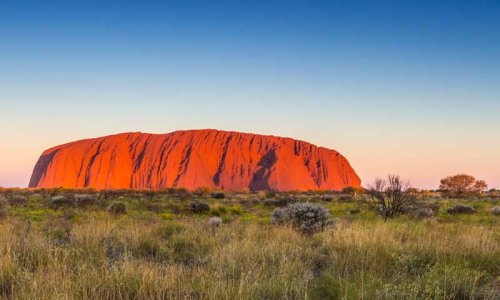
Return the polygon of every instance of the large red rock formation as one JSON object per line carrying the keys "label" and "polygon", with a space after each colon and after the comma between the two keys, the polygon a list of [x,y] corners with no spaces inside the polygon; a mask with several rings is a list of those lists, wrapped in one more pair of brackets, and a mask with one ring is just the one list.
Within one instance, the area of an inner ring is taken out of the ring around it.
{"label": "large red rock formation", "polygon": [[271,189],[276,190],[340,190],[348,186],[360,187],[360,179],[345,158],[336,151],[288,138],[213,130],[189,130],[162,134],[126,133],[74,142],[52,148],[45,151],[39,159],[34,169],[29,186],[43,188],[59,187],[74,188],[90,187],[100,189],[137,188],[155,189],[171,187],[184,187],[190,189],[204,186],[229,190],[241,190],[247,188],[251,190]]}

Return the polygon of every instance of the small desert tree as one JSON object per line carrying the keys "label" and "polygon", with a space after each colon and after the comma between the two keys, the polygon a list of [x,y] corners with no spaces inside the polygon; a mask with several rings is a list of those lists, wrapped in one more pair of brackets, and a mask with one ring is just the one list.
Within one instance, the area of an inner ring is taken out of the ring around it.
{"label": "small desert tree", "polygon": [[390,175],[385,179],[377,178],[372,186],[369,187],[368,194],[370,197],[370,202],[373,207],[377,209],[384,218],[385,221],[400,213],[414,201],[413,190],[409,181],[401,179],[398,175]]}
{"label": "small desert tree", "polygon": [[446,196],[457,197],[477,196],[481,194],[486,191],[488,186],[485,181],[481,180],[477,180],[472,176],[465,174],[457,174],[459,175],[449,176],[441,180],[440,189],[443,190]]}

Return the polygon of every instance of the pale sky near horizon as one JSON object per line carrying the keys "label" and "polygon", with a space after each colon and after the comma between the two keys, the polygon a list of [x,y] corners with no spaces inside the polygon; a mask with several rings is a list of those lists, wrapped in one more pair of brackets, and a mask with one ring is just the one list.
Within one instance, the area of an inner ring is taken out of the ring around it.
{"label": "pale sky near horizon", "polygon": [[486,181],[491,188],[500,188],[500,4],[493,1],[319,1],[267,1],[242,4],[225,1],[105,1],[34,1],[6,1],[0,3],[0,175],[0,186],[27,186],[32,169],[42,151],[56,145],[80,139],[130,131],[162,133],[183,129],[212,128],[291,137],[336,150],[345,155],[367,186],[376,177],[395,173],[409,179],[418,188],[438,188],[440,178],[459,173],[467,173]]}

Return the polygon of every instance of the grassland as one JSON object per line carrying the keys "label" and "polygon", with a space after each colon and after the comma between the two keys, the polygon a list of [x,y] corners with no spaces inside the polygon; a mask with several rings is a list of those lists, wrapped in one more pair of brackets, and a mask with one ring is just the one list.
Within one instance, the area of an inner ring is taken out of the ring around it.
{"label": "grassland", "polygon": [[[314,193],[273,194],[255,193],[226,194],[225,199],[213,199],[209,193],[196,194],[173,190],[155,193],[144,191],[122,191],[95,194],[91,200],[77,204],[72,201],[74,193],[94,194],[94,191],[47,190],[1,190],[5,198],[24,194],[27,201],[13,201],[5,207],[0,223],[0,298],[15,299],[500,299],[500,217],[492,214],[489,209],[500,204],[500,199],[448,199],[420,197],[419,201],[439,206],[439,212],[435,217],[420,219],[406,213],[386,222],[369,207],[364,196],[330,195]],[[315,202],[327,207],[332,217],[332,225],[322,232],[312,235],[303,235],[289,227],[270,224],[270,214],[275,207],[290,202]],[[473,205],[477,210],[475,214],[450,215],[445,209],[458,203]],[[105,210],[114,200],[126,203],[129,212],[122,215],[111,214]],[[210,204],[210,211],[193,214],[189,205],[194,199]],[[224,221],[214,234],[207,225],[208,217],[217,215]],[[63,195],[67,201],[53,202],[55,195]]]}

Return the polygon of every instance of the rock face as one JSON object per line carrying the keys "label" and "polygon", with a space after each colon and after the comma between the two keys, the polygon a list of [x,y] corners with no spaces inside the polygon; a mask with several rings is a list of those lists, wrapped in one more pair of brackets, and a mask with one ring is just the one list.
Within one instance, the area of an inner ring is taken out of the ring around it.
{"label": "rock face", "polygon": [[281,191],[292,190],[340,190],[348,186],[360,187],[360,179],[345,158],[335,151],[288,138],[213,130],[190,130],[161,134],[127,133],[73,142],[46,150],[39,159],[34,169],[29,187],[50,188],[54,187],[110,189],[133,188],[157,189],[171,187],[184,187],[190,189],[201,187],[221,188],[227,190],[264,190],[269,189]]}

